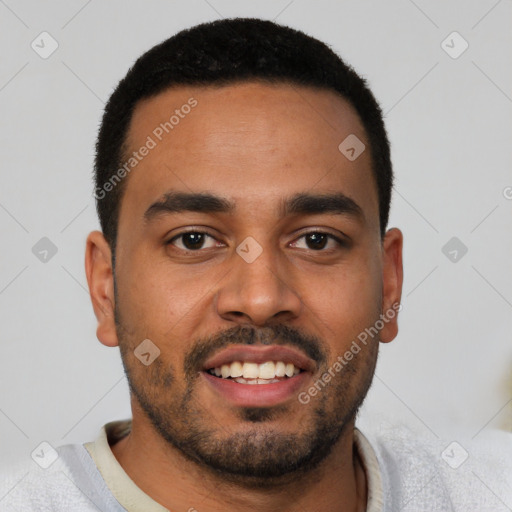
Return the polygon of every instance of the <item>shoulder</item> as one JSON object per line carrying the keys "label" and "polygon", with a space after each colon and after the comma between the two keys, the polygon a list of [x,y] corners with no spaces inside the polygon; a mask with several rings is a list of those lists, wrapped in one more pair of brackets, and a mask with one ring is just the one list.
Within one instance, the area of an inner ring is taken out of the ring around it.
{"label": "shoulder", "polygon": [[494,430],[482,433],[474,439],[464,438],[447,440],[423,433],[416,432],[405,426],[381,425],[377,432],[374,428],[361,428],[362,432],[373,448],[380,467],[383,492],[384,510],[420,511],[471,510],[495,512],[512,508],[512,433]]}
{"label": "shoulder", "polygon": [[[112,502],[113,497],[109,495],[108,491],[97,469],[83,445],[63,445],[55,450],[48,445],[46,453],[42,451],[38,461],[30,459],[19,463],[8,469],[0,471],[0,509],[4,512],[24,511],[29,512],[66,512],[70,510],[91,511],[104,510],[123,511],[119,504]],[[106,507],[107,503],[112,506]]]}

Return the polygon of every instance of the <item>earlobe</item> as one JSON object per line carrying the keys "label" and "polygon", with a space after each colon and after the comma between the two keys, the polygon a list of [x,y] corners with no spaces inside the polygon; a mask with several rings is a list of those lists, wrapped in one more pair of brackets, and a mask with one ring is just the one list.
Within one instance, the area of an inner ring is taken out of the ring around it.
{"label": "earlobe", "polygon": [[97,230],[89,234],[86,244],[85,267],[91,300],[98,323],[97,332],[97,336],[100,342],[107,346],[117,346],[118,344],[114,315],[115,301],[114,291],[113,272],[111,261],[111,252],[110,247],[103,234]]}
{"label": "earlobe", "polygon": [[401,308],[400,304],[402,292],[403,276],[402,249],[403,251],[403,236],[401,232],[398,228],[392,228],[386,232],[382,247],[383,266],[382,271],[382,314],[384,322],[384,326],[380,333],[380,340],[386,343],[392,341],[396,336],[398,332],[398,313]]}

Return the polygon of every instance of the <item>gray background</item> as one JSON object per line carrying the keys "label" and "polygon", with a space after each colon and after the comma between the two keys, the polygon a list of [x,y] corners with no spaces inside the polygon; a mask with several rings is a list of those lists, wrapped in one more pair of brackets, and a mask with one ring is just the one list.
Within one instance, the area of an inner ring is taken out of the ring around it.
{"label": "gray background", "polygon": [[[512,4],[511,0],[453,1],[397,0],[383,1],[277,1],[243,2],[219,0],[171,1],[28,1],[0,0],[0,95],[2,152],[0,162],[0,324],[0,467],[27,456],[44,440],[57,445],[92,440],[105,422],[130,416],[128,391],[117,349],[103,347],[95,338],[95,320],[89,300],[83,266],[86,234],[97,227],[91,174],[95,136],[105,100],[138,55],[183,28],[220,17],[252,16],[270,19],[298,28],[327,42],[367,78],[385,112],[397,178],[390,225],[401,227],[405,236],[405,279],[399,338],[382,347],[376,376],[361,417],[375,423],[386,417],[408,424],[428,437],[476,437],[492,426],[511,430],[512,308],[512,179],[511,164]],[[47,31],[58,43],[58,49],[45,60],[31,48],[32,41],[42,47],[40,32]],[[44,255],[32,248],[45,236],[57,247],[56,255]],[[452,237],[458,237],[457,262],[451,248],[441,250]],[[470,45],[467,50],[456,58],[464,44],[455,31]],[[469,249],[463,257],[460,242]]]}

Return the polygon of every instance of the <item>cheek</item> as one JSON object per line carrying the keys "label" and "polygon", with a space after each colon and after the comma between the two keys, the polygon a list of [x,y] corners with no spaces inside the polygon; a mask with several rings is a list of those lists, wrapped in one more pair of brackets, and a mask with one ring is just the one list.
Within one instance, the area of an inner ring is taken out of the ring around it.
{"label": "cheek", "polygon": [[380,282],[376,282],[369,272],[365,271],[358,273],[350,271],[346,271],[341,273],[334,278],[326,280],[321,290],[318,290],[317,297],[319,304],[324,304],[325,308],[334,311],[343,311],[348,310],[365,312],[363,311],[374,310],[381,289]]}
{"label": "cheek", "polygon": [[183,375],[182,361],[190,346],[190,342],[197,337],[197,326],[205,322],[205,318],[211,318],[211,300],[212,294],[208,292],[216,282],[211,272],[201,277],[182,270],[172,272],[168,263],[156,262],[143,263],[126,268],[120,277],[119,298],[119,313],[123,328],[123,337],[127,346],[134,347],[145,339],[150,339],[160,350],[158,361],[165,362],[181,382]]}
{"label": "cheek", "polygon": [[125,319],[136,325],[145,325],[152,330],[169,329],[186,316],[193,313],[196,308],[200,306],[201,298],[208,288],[200,280],[190,278],[186,271],[172,272],[169,265],[162,263],[150,263],[149,259],[140,265],[134,265],[125,272],[119,279],[119,301]]}
{"label": "cheek", "polygon": [[352,268],[340,271],[337,277],[325,282],[323,290],[316,295],[314,311],[318,319],[328,328],[326,335],[333,340],[331,345],[335,353],[343,353],[350,344],[362,332],[379,318],[381,301],[381,282],[378,267],[367,266],[358,270]]}

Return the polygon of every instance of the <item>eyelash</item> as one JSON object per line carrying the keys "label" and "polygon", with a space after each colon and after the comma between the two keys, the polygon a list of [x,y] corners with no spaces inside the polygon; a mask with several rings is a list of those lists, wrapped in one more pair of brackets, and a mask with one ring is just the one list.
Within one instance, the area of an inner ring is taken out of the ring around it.
{"label": "eyelash", "polygon": [[[348,242],[328,232],[317,230],[312,230],[302,234],[291,243],[294,243],[300,239],[312,234],[326,235],[330,240],[334,240],[337,244],[339,248],[345,248],[349,246]],[[202,231],[197,229],[193,230],[184,231],[174,236],[168,241],[167,240],[166,245],[173,245],[173,242],[190,233],[206,235],[217,241],[215,237],[206,231]],[[184,249],[176,247],[177,250],[182,251],[189,253],[198,253],[205,249],[202,248],[194,250],[192,249]],[[328,253],[337,248],[323,249],[323,248],[318,250],[312,249],[302,249],[307,250],[314,252],[324,252]]]}

